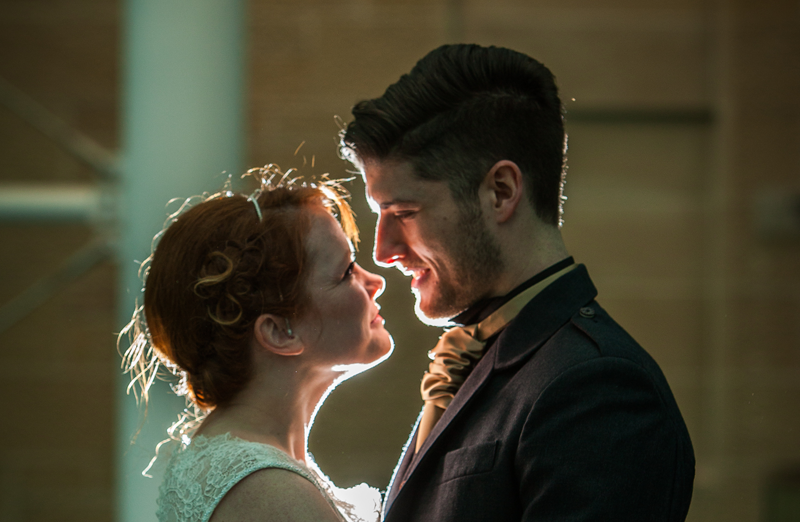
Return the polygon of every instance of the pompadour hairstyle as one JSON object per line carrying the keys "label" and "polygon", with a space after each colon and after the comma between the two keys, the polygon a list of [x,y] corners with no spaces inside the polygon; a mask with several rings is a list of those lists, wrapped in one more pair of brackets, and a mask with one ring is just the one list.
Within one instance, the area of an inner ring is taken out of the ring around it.
{"label": "pompadour hairstyle", "polygon": [[565,150],[565,137],[562,106],[553,75],[544,65],[524,54],[503,48],[461,44],[440,46],[420,60],[409,74],[404,75],[379,98],[360,102],[351,110],[354,118],[340,134],[340,153],[360,169],[368,162],[392,160],[409,162],[419,178],[447,182],[455,198],[466,203],[473,202],[484,176],[496,162],[504,159],[516,162],[523,174],[528,198],[540,219],[552,225],[560,224]]}

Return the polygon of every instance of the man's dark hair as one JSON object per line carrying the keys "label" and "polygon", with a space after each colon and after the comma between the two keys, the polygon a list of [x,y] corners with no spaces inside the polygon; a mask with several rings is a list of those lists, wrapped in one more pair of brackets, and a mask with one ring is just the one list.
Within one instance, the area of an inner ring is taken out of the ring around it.
{"label": "man's dark hair", "polygon": [[455,198],[464,203],[474,202],[479,186],[489,169],[498,161],[505,159],[515,162],[523,173],[528,197],[540,219],[555,226],[560,221],[565,139],[562,107],[553,75],[544,65],[524,54],[504,48],[460,44],[440,46],[420,60],[409,74],[404,75],[379,98],[360,102],[351,110],[354,118],[341,133],[340,151],[343,157],[360,166],[369,161],[408,161],[419,178],[447,182]]}

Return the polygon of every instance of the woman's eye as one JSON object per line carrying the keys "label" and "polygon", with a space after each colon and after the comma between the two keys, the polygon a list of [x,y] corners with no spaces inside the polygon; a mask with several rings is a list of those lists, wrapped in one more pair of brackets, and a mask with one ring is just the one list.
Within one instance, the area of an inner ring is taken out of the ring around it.
{"label": "woman's eye", "polygon": [[355,264],[355,260],[348,265],[348,266],[344,274],[343,280],[349,278],[353,273]]}

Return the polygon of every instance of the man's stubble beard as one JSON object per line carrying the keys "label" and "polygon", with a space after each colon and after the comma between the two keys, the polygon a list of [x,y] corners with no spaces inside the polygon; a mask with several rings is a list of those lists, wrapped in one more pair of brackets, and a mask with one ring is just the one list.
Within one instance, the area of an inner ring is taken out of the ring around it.
{"label": "man's stubble beard", "polygon": [[417,296],[417,310],[433,323],[439,323],[456,315],[470,307],[482,298],[491,297],[489,294],[503,268],[502,254],[495,237],[491,235],[483,220],[483,214],[478,204],[464,202],[459,212],[459,219],[453,234],[447,236],[441,245],[451,261],[452,270],[446,280],[439,279],[435,294],[431,296],[426,311],[420,308],[420,295]]}

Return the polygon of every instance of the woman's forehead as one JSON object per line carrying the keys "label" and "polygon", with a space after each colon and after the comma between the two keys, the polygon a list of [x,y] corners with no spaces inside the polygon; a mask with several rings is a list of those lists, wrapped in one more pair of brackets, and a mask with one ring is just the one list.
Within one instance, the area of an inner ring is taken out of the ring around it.
{"label": "woman's forehead", "polygon": [[333,264],[339,261],[338,257],[348,257],[352,254],[353,246],[347,238],[337,220],[326,210],[322,208],[311,209],[311,221],[306,243],[308,253],[314,263],[319,262],[326,264]]}

